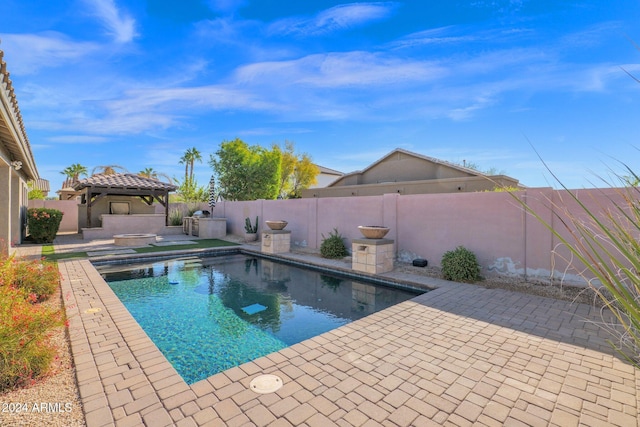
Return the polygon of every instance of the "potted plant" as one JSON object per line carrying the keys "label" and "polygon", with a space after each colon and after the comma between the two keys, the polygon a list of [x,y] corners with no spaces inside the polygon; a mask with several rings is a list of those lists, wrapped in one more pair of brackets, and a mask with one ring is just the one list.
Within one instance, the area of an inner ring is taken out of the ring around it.
{"label": "potted plant", "polygon": [[255,225],[256,226],[252,225],[250,218],[248,216],[245,220],[245,241],[247,242],[251,242],[257,240],[258,217],[259,216],[256,216],[256,220]]}

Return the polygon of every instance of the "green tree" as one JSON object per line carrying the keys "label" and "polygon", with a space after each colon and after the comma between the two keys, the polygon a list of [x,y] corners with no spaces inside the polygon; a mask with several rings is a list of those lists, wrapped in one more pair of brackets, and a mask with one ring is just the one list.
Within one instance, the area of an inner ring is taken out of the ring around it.
{"label": "green tree", "polygon": [[60,173],[64,175],[73,182],[78,181],[80,176],[87,176],[87,168],[79,163],[77,163],[67,167]]}
{"label": "green tree", "polygon": [[186,179],[182,181],[175,179],[177,187],[176,196],[174,201],[180,201],[188,203],[203,202],[208,201],[208,188],[204,186],[199,186],[195,179],[186,178]]}
{"label": "green tree", "polygon": [[35,184],[33,181],[29,181],[28,184],[29,191],[28,194],[28,200],[45,200],[46,198],[44,193],[41,189],[35,188]]}
{"label": "green tree", "polygon": [[223,141],[215,155],[211,155],[209,163],[217,176],[220,196],[227,200],[242,200],[275,199],[278,194],[282,153],[280,149],[276,147],[268,150],[260,146],[250,146],[237,138],[232,141]]}
{"label": "green tree", "polygon": [[193,148],[187,149],[184,154],[181,158],[179,162],[181,164],[185,164],[185,181],[188,179],[193,179],[193,173],[194,165],[195,161],[202,162],[202,156],[198,149],[194,147]]}
{"label": "green tree", "polygon": [[297,164],[292,177],[292,190],[289,194],[289,198],[301,198],[301,190],[308,188],[311,185],[317,183],[317,177],[320,172],[318,166],[313,163],[311,158],[307,154],[303,154],[297,159]]}
{"label": "green tree", "polygon": [[[319,169],[312,161],[311,157],[305,153],[301,154],[295,154],[294,145],[291,141],[285,141],[285,149],[281,150],[282,154],[280,180],[278,192],[279,196],[283,198],[299,198],[301,195],[301,190],[307,188],[316,182],[316,178],[319,173]],[[281,149],[274,145],[274,149]]]}

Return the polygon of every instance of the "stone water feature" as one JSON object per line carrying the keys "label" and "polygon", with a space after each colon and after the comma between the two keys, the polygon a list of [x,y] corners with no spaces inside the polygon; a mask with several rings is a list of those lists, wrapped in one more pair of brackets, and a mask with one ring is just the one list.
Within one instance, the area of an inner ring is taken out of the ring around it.
{"label": "stone water feature", "polygon": [[352,239],[352,270],[368,273],[377,274],[392,271],[394,267],[395,250],[394,245],[394,240],[383,238],[389,231],[389,227],[379,226],[358,226],[364,237],[363,239]]}
{"label": "stone water feature", "polygon": [[290,252],[291,231],[284,229],[288,223],[283,220],[269,220],[265,222],[270,229],[262,232],[261,251],[267,253],[274,254]]}

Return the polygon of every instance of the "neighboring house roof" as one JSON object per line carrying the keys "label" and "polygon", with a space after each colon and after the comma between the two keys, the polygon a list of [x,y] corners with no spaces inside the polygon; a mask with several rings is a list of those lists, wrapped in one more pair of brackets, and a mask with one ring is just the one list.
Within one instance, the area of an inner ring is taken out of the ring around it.
{"label": "neighboring house roof", "polygon": [[316,164],[321,174],[329,175],[333,175],[340,176],[344,175],[344,173],[339,171],[335,170],[319,165]]}
{"label": "neighboring house roof", "polygon": [[50,184],[48,180],[40,178],[39,178],[34,181],[33,182],[33,188],[40,190],[45,193],[48,193],[50,190]]}
{"label": "neighboring house roof", "polygon": [[6,64],[3,59],[4,52],[0,49],[0,102],[2,102],[2,108],[0,108],[0,143],[7,149],[11,162],[21,162],[20,167],[27,178],[34,180],[39,178],[33,155],[19,107]]}
{"label": "neighboring house roof", "polygon": [[[391,157],[400,154],[402,154],[420,159],[458,171],[470,176],[488,176],[477,170],[461,166],[450,162],[427,156],[421,154],[398,148],[397,148],[365,168],[365,169],[344,174],[340,178],[328,186],[332,187],[354,176],[363,175],[367,172],[376,168],[380,164]],[[395,180],[395,179],[391,181],[405,181],[405,179]],[[397,171],[399,175],[401,171]]]}
{"label": "neighboring house roof", "polygon": [[175,191],[177,186],[150,178],[143,177],[135,174],[113,174],[107,175],[101,174],[97,174],[78,181],[73,184],[73,189],[77,191],[89,187],[97,188],[114,189],[145,190],[156,190]]}
{"label": "neighboring house roof", "polygon": [[522,187],[516,179],[502,175],[488,175],[474,169],[420,154],[397,148],[362,170],[349,173],[339,177],[325,187],[311,188],[302,191],[301,197],[337,197],[370,196],[394,193],[401,194],[420,194],[489,191],[497,187]]}

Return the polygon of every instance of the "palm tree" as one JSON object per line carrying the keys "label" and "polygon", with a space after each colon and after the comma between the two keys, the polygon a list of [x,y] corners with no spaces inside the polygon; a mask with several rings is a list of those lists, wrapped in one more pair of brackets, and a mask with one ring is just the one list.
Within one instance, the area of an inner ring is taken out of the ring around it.
{"label": "palm tree", "polygon": [[73,183],[78,181],[80,176],[84,175],[85,177],[87,174],[87,168],[81,164],[77,163],[67,167],[60,173],[66,176]]}
{"label": "palm tree", "polygon": [[185,182],[187,179],[192,180],[193,176],[194,163],[196,160],[201,163],[202,162],[202,158],[201,154],[197,148],[193,147],[194,148],[187,149],[184,154],[181,158],[179,162],[181,164],[185,164]]}
{"label": "palm tree", "polygon": [[167,175],[161,172],[156,171],[151,167],[147,168],[146,168],[138,173],[138,175],[143,177],[157,180],[161,177],[166,178],[167,182],[172,183],[173,180]]}
{"label": "palm tree", "polygon": [[146,178],[157,179],[158,175],[158,174],[151,166],[150,168],[146,168],[138,173],[138,175]]}
{"label": "palm tree", "polygon": [[185,153],[180,159],[179,163],[181,164],[185,164],[185,177],[184,175],[185,181],[188,179],[188,173],[189,159],[190,149],[188,149]]}
{"label": "palm tree", "polygon": [[100,165],[102,166],[97,166],[92,169],[91,174],[92,175],[100,174],[105,175],[113,175],[117,173],[115,169],[119,169],[126,173],[127,169],[121,166],[117,165]]}

